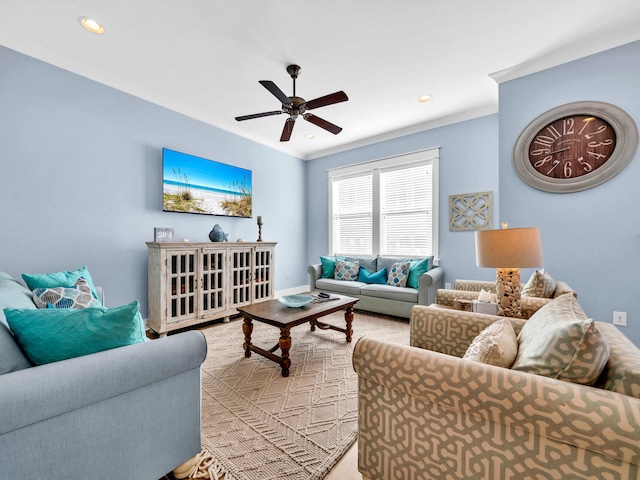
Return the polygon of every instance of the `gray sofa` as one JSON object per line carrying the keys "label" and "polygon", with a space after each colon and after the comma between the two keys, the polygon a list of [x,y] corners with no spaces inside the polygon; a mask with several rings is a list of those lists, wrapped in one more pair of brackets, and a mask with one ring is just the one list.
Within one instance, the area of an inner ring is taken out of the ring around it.
{"label": "gray sofa", "polygon": [[0,478],[45,478],[52,480],[125,478],[143,480],[157,480],[200,451],[200,366],[206,355],[206,341],[200,332],[194,331],[39,366],[31,366],[13,338],[3,313],[3,308],[36,308],[28,289],[5,273],[0,274]]}
{"label": "gray sofa", "polygon": [[[430,257],[429,270],[420,276],[417,289],[408,287],[398,287],[389,285],[369,284],[358,281],[352,281],[336,280],[332,278],[322,278],[322,264],[309,265],[308,270],[310,281],[310,290],[347,295],[359,299],[356,309],[406,318],[410,318],[411,308],[415,305],[429,305],[434,303],[437,290],[443,287],[444,272],[442,268],[433,266],[433,257]],[[372,273],[386,268],[389,270],[391,265],[396,262],[410,258],[408,257],[394,257],[378,255],[379,256],[344,256],[347,261],[358,260],[360,265]],[[426,257],[411,257],[411,259],[421,259]]]}

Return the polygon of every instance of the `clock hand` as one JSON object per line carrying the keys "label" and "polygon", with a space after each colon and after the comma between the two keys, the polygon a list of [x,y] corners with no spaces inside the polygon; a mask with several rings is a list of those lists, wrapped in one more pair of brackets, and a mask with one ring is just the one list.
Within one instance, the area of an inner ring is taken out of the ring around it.
{"label": "clock hand", "polygon": [[550,154],[553,154],[565,151],[570,149],[571,147],[569,146],[567,147],[550,152]]}

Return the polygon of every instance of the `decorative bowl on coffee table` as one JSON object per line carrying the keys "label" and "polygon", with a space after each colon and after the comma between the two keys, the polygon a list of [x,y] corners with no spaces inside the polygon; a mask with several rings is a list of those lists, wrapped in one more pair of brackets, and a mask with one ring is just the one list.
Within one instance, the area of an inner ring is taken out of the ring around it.
{"label": "decorative bowl on coffee table", "polygon": [[288,295],[281,297],[277,298],[278,301],[288,307],[292,307],[296,308],[301,307],[310,303],[313,301],[313,297],[310,295],[292,294],[294,295]]}

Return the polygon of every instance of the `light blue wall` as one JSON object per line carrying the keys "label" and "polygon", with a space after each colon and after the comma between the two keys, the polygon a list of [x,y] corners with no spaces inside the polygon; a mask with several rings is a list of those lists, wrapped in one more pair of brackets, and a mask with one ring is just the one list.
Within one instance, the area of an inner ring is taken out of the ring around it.
{"label": "light blue wall", "polygon": [[581,306],[594,319],[611,322],[613,310],[628,312],[628,326],[620,328],[636,345],[640,345],[640,313],[638,273],[640,269],[640,223],[638,219],[640,208],[640,153],[636,153],[634,160],[618,175],[604,184],[585,191],[567,194],[547,193],[528,186],[514,173],[511,163],[511,152],[518,135],[527,124],[542,113],[559,105],[575,101],[590,100],[612,103],[622,108],[640,125],[640,41],[502,84],[500,88],[500,206],[502,217],[516,222],[515,226],[539,226],[541,230],[545,265],[554,278],[566,280],[578,293]]}
{"label": "light blue wall", "polygon": [[[22,272],[39,273],[88,266],[96,283],[105,287],[108,305],[114,306],[139,298],[146,317],[147,281],[147,241],[153,240],[153,227],[173,227],[177,238],[208,242],[208,233],[217,222],[232,240],[242,237],[249,242],[257,239],[256,214],[264,217],[263,240],[279,242],[276,251],[276,289],[292,288],[308,281],[303,265],[306,261],[305,182],[306,162],[268,148],[0,46],[0,269],[18,278]],[[254,219],[247,219],[162,212],[161,183],[161,152],[162,146],[252,170]]]}
{"label": "light blue wall", "polygon": [[498,216],[498,115],[492,115],[422,132],[314,160],[309,163],[307,175],[308,204],[307,208],[308,242],[307,254],[309,263],[319,263],[319,255],[328,254],[328,190],[327,171],[334,168],[393,156],[440,146],[439,177],[439,217],[440,221],[439,244],[440,265],[445,269],[445,282],[452,282],[458,278],[495,279],[495,271],[475,267],[475,238],[473,232],[451,232],[448,227],[449,221],[448,202],[449,195],[488,191],[492,191],[494,196],[494,224]]}

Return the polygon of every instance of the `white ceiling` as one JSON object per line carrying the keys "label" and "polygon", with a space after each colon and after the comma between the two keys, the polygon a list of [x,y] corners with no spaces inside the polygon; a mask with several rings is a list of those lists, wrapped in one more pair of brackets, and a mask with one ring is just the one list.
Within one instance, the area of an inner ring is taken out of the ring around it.
{"label": "white ceiling", "polygon": [[[222,2],[210,0],[0,0],[0,44],[292,155],[308,159],[498,111],[498,87],[497,83],[640,39],[640,0],[401,0],[246,0]],[[335,136],[299,118],[288,143],[278,142],[286,116],[278,115],[236,123],[235,116],[280,109],[279,101],[257,82],[271,79],[289,96],[293,85],[285,67],[294,62],[302,67],[296,94],[308,100],[343,89],[350,101],[315,109],[313,113],[344,128]],[[106,33],[98,37],[80,27],[78,17],[93,17],[104,25]],[[430,102],[418,103],[417,96],[427,93],[434,95]],[[308,133],[316,135],[312,141],[304,137]]]}

